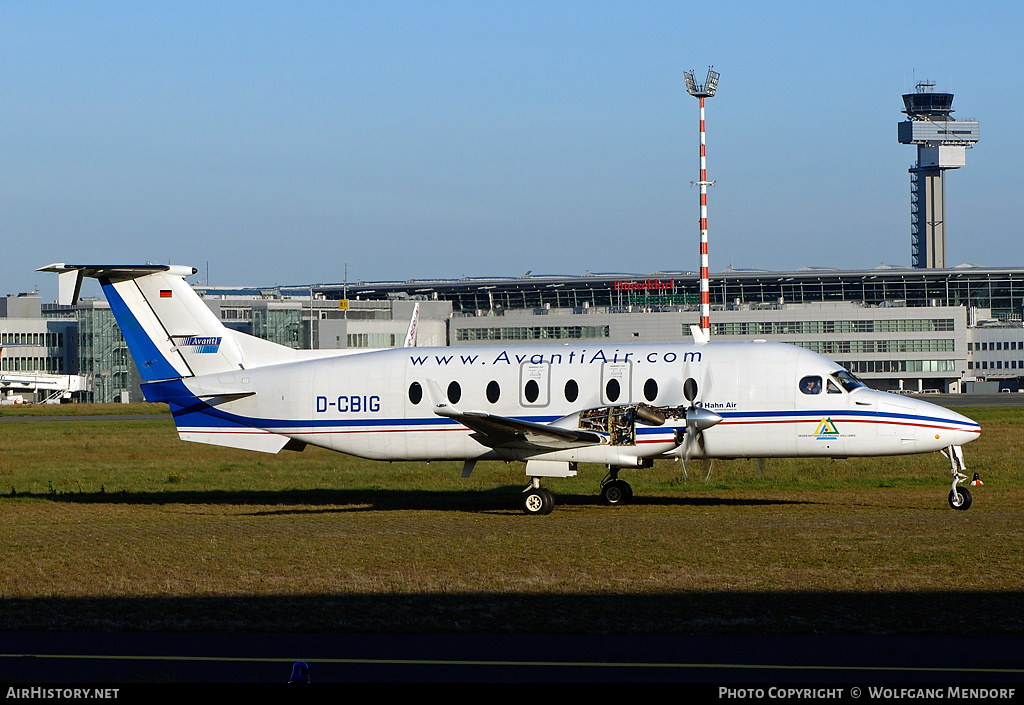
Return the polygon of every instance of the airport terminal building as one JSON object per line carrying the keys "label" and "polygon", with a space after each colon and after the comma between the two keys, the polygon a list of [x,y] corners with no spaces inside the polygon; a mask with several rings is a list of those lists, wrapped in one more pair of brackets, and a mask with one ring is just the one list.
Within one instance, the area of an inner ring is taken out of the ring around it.
{"label": "airport terminal building", "polygon": [[[963,266],[950,269],[915,269],[891,266],[859,271],[814,268],[788,272],[727,270],[710,276],[712,340],[773,340],[802,346],[830,357],[877,388],[951,392],[1018,387],[1024,376],[1024,269]],[[428,280],[349,285],[346,292],[355,298],[451,301],[453,313],[449,328],[451,346],[537,341],[606,344],[689,341],[689,327],[698,322],[699,280],[694,272],[658,272],[643,276],[624,274]],[[326,298],[342,299],[340,287],[324,286],[317,288]]]}
{"label": "airport terminal building", "polygon": [[[1024,268],[987,268],[963,266],[949,269],[880,268],[869,270],[804,269],[792,272],[730,271],[710,275],[712,340],[774,340],[801,346],[828,356],[878,389],[955,392],[1024,388]],[[296,287],[194,287],[226,326],[295,348],[373,348],[401,346],[415,303],[420,303],[419,344],[463,346],[532,343],[578,343],[611,346],[629,343],[691,341],[690,326],[698,322],[699,279],[691,272],[657,272],[649,275],[607,274],[332,284]],[[32,295],[8,296],[0,316],[0,343],[30,341],[0,350],[0,371],[46,370],[82,376],[84,389],[75,395],[79,400],[111,402],[139,398],[137,374],[105,300],[83,300],[73,307],[31,303]]]}

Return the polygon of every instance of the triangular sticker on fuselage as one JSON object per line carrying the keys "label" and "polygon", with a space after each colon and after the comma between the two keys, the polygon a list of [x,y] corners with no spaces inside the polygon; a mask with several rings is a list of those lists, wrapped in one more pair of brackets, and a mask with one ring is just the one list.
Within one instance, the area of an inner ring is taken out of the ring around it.
{"label": "triangular sticker on fuselage", "polygon": [[826,417],[820,421],[815,431],[815,435],[820,436],[838,436],[839,432],[831,419]]}

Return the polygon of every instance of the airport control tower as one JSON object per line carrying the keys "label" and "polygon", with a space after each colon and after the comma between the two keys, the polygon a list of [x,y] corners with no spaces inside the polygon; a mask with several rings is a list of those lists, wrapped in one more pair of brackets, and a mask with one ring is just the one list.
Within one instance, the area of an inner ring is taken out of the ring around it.
{"label": "airport control tower", "polygon": [[913,268],[945,268],[945,190],[944,175],[946,170],[959,168],[965,165],[965,150],[979,140],[979,123],[974,120],[957,121],[951,117],[953,94],[934,92],[934,82],[919,82],[914,93],[902,95],[908,120],[898,123],[899,143],[917,145],[917,164],[910,169],[911,179],[912,264]]}

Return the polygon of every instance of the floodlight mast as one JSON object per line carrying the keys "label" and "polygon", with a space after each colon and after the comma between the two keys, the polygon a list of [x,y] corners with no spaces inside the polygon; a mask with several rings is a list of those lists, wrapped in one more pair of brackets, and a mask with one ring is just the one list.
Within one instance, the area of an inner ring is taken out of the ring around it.
{"label": "floodlight mast", "polygon": [[719,73],[709,66],[705,84],[696,84],[693,71],[683,72],[688,93],[699,99],[700,111],[700,179],[697,183],[700,188],[700,327],[705,339],[710,339],[710,306],[708,264],[707,207],[707,186],[715,183],[707,181],[706,172],[705,109],[705,98],[714,96],[718,87]]}

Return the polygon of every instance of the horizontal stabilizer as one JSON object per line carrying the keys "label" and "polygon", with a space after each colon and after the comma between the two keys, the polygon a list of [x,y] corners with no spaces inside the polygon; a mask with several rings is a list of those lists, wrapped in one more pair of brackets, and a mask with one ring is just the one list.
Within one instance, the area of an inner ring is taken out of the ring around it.
{"label": "horizontal stabilizer", "polygon": [[215,430],[185,430],[179,429],[178,435],[181,440],[274,454],[285,448],[293,440],[288,437],[248,427],[241,427],[237,430],[222,428]]}
{"label": "horizontal stabilizer", "polygon": [[60,263],[54,263],[38,269],[36,271],[57,273],[59,290],[58,303],[62,305],[72,305],[77,302],[80,294],[82,281],[85,277],[96,278],[103,277],[113,282],[124,281],[160,272],[182,277],[193,276],[198,270],[189,266],[154,264],[138,265],[79,265]]}
{"label": "horizontal stabilizer", "polygon": [[149,402],[166,402],[169,406],[181,440],[270,453],[276,453],[282,449],[299,450],[306,445],[287,436],[262,429],[250,424],[248,419],[220,408],[219,405],[256,395],[254,391],[205,386],[192,390],[187,384],[198,384],[184,380],[167,380],[143,384],[142,389]]}
{"label": "horizontal stabilizer", "polygon": [[230,392],[228,391],[221,391],[217,392],[204,390],[202,393],[196,393],[196,397],[204,400],[208,403],[217,404],[236,400],[247,397],[253,396],[257,393],[251,390]]}
{"label": "horizontal stabilizer", "polygon": [[191,382],[187,387],[178,380],[159,381],[161,382],[143,383],[141,387],[147,401],[175,403],[186,406],[198,399],[203,399],[207,404],[212,399],[222,399],[226,401],[232,401],[256,395],[256,391],[205,386],[200,387]]}

